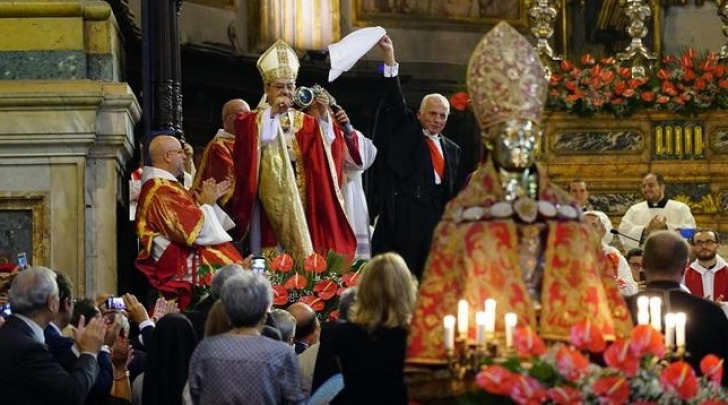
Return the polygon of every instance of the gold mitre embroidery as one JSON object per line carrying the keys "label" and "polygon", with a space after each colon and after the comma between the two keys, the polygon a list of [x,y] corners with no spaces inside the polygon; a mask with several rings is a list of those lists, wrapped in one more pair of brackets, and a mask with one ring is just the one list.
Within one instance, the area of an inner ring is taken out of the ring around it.
{"label": "gold mitre embroidery", "polygon": [[526,120],[531,121],[538,126],[541,120],[542,112],[546,99],[547,83],[544,72],[536,52],[530,43],[510,25],[505,22],[501,22],[484,36],[472,53],[468,66],[467,81],[470,98],[478,121],[483,130],[498,124],[511,120]]}
{"label": "gold mitre embroidery", "polygon": [[257,67],[265,83],[269,83],[276,79],[285,78],[295,80],[297,76],[300,65],[297,55],[293,49],[285,42],[279,39],[261,55],[257,62]]}

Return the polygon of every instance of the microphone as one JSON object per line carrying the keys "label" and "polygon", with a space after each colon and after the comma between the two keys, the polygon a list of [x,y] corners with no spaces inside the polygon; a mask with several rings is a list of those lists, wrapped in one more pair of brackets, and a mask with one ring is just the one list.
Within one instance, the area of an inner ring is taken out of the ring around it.
{"label": "microphone", "polygon": [[[342,124],[346,135],[351,134],[355,131],[353,127],[349,121],[345,122],[347,123]],[[332,103],[329,105],[334,113],[339,113],[337,112],[341,111],[341,107],[338,104]]]}
{"label": "microphone", "polygon": [[611,229],[610,232],[611,234],[618,235],[630,240],[640,243],[640,240],[634,238],[619,232],[617,229]]}

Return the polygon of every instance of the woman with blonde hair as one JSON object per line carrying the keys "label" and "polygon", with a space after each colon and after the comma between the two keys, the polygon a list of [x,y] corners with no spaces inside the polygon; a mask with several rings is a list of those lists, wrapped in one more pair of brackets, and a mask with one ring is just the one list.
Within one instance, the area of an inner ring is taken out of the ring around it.
{"label": "woman with blonde hair", "polygon": [[408,329],[416,297],[416,280],[409,270],[403,258],[395,253],[385,253],[374,257],[362,271],[357,297],[350,314],[350,321],[333,325],[321,337],[321,351],[330,351],[338,360],[344,380],[344,388],[333,403],[360,404],[381,403],[394,404],[407,404],[408,400],[404,377],[404,364]]}

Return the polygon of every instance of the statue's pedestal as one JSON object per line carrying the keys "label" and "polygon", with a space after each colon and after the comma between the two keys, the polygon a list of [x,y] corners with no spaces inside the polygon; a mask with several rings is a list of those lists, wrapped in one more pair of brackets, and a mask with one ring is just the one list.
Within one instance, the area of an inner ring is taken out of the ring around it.
{"label": "statue's pedestal", "polygon": [[102,292],[115,293],[117,280],[117,207],[122,195],[122,176],[133,149],[133,127],[140,117],[140,107],[128,84],[119,82],[120,49],[117,26],[108,3],[97,1],[58,1],[54,2],[12,2],[0,4],[0,71],[4,75],[0,81],[0,231],[0,260],[15,261],[19,252],[25,252],[31,265],[47,266],[68,273],[75,284],[78,296],[93,296]]}

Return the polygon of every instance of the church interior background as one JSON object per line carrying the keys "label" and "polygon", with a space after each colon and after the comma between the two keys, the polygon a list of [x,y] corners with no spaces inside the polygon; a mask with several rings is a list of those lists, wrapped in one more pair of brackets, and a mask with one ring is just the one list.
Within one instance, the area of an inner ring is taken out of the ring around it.
{"label": "church interior background", "polygon": [[[80,1],[82,0],[0,2],[0,236],[0,257],[13,263],[23,251],[30,262],[69,272],[80,295],[134,290],[140,276],[132,264],[137,244],[128,215],[128,178],[140,160],[139,145],[143,138],[143,65],[142,4],[140,0]],[[177,19],[180,41],[182,129],[187,143],[203,147],[220,126],[220,108],[226,100],[240,97],[255,106],[263,93],[255,62],[262,50],[281,36],[300,51],[302,66],[297,85],[323,84],[347,111],[355,127],[376,140],[378,129],[378,89],[380,56],[375,49],[334,83],[328,83],[326,46],[362,26],[383,26],[396,43],[403,87],[411,104],[429,92],[439,92],[449,97],[465,91],[465,73],[470,53],[486,31],[503,18],[537,42],[529,15],[533,9],[555,9],[548,36],[536,30],[553,49],[555,74],[561,66],[559,55],[579,65],[586,54],[599,58],[615,56],[630,44],[629,23],[618,0],[447,1],[403,0],[160,0],[179,8]],[[539,158],[553,181],[565,187],[573,177],[587,181],[595,207],[608,213],[615,224],[630,204],[640,199],[639,186],[642,174],[652,170],[666,175],[669,195],[690,205],[699,226],[728,231],[724,215],[728,210],[728,114],[714,106],[690,114],[641,107],[636,102],[619,117],[612,112],[572,111],[552,103],[544,126]],[[651,16],[645,20],[649,33],[642,42],[659,59],[667,55],[682,55],[689,47],[701,54],[719,52],[728,39],[723,33],[728,11],[723,1],[629,0],[651,7]],[[472,170],[481,157],[479,129],[466,104],[454,107],[445,131],[463,147],[463,170]],[[648,79],[659,74],[645,59]],[[376,168],[368,178],[376,180]]]}

